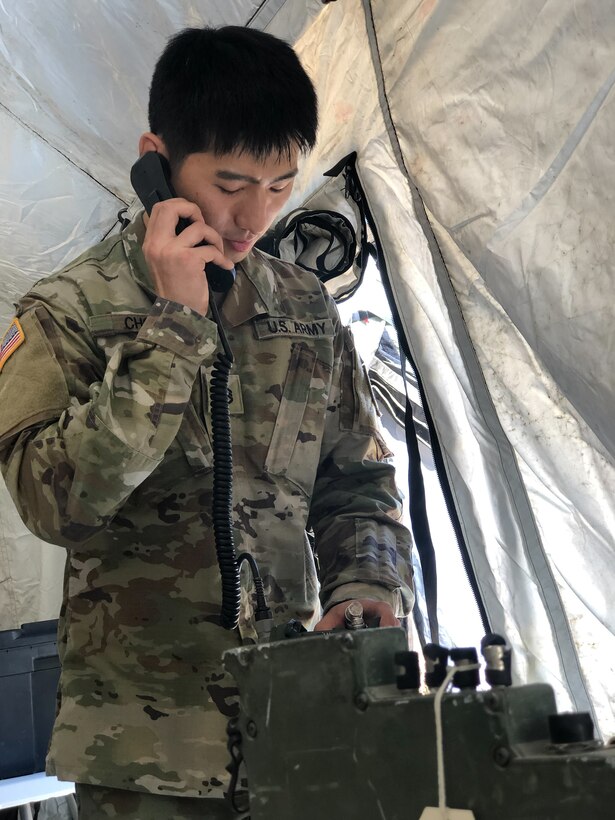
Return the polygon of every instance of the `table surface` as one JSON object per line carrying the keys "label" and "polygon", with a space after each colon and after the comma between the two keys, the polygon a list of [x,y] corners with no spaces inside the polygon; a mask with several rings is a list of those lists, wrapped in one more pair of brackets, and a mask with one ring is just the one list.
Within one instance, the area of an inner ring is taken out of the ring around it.
{"label": "table surface", "polygon": [[54,776],[47,776],[43,772],[8,779],[0,780],[0,809],[15,807],[29,803],[40,802],[47,799],[74,793],[75,789],[73,782],[60,781]]}

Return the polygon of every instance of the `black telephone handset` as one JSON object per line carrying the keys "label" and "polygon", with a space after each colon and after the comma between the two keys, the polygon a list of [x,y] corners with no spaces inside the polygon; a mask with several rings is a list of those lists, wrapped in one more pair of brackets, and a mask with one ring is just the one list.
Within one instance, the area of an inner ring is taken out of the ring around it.
{"label": "black telephone handset", "polygon": [[[130,175],[131,184],[149,215],[155,203],[177,196],[170,181],[171,173],[169,162],[161,153],[150,151],[142,155],[132,167]],[[226,292],[232,287],[236,274],[235,269],[229,270],[209,262],[205,268],[206,277],[211,290],[218,292]],[[177,235],[190,224],[188,219],[180,218],[176,228]],[[209,243],[202,241],[197,247]]]}

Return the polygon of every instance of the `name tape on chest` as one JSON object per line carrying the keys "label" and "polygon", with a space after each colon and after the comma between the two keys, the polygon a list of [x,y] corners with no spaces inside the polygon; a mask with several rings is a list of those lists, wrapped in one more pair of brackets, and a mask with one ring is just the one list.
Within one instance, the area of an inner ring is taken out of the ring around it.
{"label": "name tape on chest", "polygon": [[0,372],[6,362],[25,340],[25,334],[18,319],[14,318],[9,326],[0,343]]}
{"label": "name tape on chest", "polygon": [[304,322],[295,319],[276,317],[269,317],[255,320],[254,325],[257,338],[262,339],[272,338],[278,336],[284,336],[318,338],[330,337],[334,336],[332,320],[328,319],[321,319]]}
{"label": "name tape on chest", "polygon": [[102,336],[109,336],[122,333],[134,333],[138,332],[148,317],[148,313],[137,314],[137,313],[120,312],[120,313],[96,315],[89,318],[88,323],[93,336],[97,337]]}

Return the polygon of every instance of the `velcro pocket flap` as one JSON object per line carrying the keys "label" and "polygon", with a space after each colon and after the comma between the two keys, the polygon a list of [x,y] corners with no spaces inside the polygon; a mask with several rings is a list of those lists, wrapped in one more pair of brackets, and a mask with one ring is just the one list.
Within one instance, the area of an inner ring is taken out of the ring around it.
{"label": "velcro pocket flap", "polygon": [[265,470],[275,475],[284,475],[290,463],[303,418],[308,397],[317,356],[315,352],[302,343],[294,342],[277,418],[265,463]]}
{"label": "velcro pocket flap", "polygon": [[0,376],[0,438],[6,435],[13,435],[28,427],[49,419],[57,418],[70,402],[64,374],[51,344],[45,336],[35,311],[33,310],[21,315],[20,321],[25,337],[22,345],[6,362]]}

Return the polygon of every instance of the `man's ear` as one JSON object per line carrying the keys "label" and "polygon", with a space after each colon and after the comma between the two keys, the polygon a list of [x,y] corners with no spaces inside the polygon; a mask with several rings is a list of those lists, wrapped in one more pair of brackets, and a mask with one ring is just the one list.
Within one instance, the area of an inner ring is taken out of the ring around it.
{"label": "man's ear", "polygon": [[146,152],[153,151],[160,153],[168,159],[168,153],[164,141],[157,135],[151,132],[144,132],[139,139],[139,156],[143,156]]}

